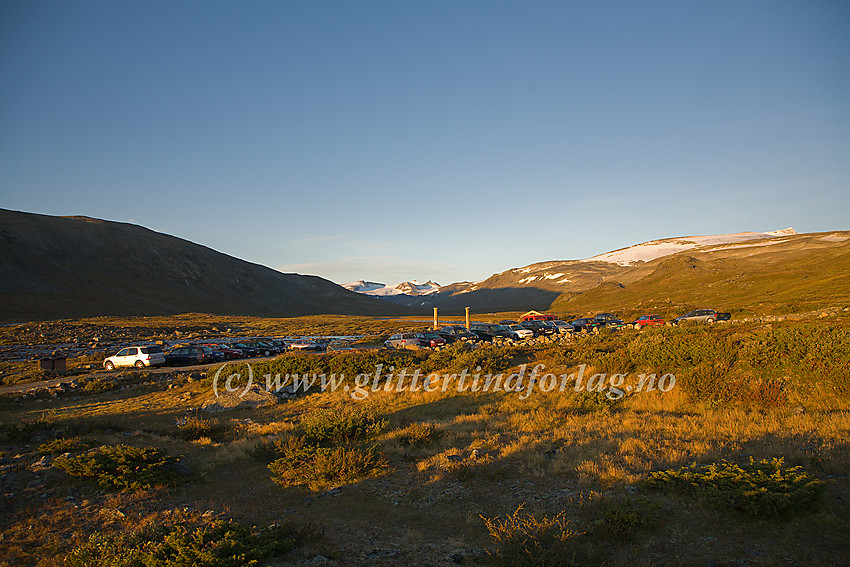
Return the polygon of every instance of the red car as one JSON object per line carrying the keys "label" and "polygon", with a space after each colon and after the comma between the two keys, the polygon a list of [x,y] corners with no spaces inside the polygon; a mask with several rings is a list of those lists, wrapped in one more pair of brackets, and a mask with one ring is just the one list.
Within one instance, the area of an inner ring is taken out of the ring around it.
{"label": "red car", "polygon": [[632,324],[635,329],[641,329],[647,326],[662,326],[666,323],[662,316],[658,315],[644,315],[635,320]]}
{"label": "red car", "polygon": [[439,346],[442,346],[447,344],[445,339],[439,335],[437,331],[427,331],[417,334],[417,336],[419,339],[422,346],[427,348],[428,347],[435,348]]}
{"label": "red car", "polygon": [[228,347],[229,346],[211,343],[203,345],[206,346],[213,350],[223,353],[227,360],[243,357],[243,352],[237,349]]}

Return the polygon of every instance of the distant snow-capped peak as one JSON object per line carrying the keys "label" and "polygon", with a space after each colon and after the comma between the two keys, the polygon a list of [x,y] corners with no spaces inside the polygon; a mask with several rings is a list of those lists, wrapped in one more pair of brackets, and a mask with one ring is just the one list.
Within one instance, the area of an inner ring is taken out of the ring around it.
{"label": "distant snow-capped peak", "polygon": [[381,283],[360,280],[341,286],[347,289],[360,293],[376,296],[407,295],[417,296],[420,295],[428,295],[439,292],[442,287],[435,282],[430,281],[423,283],[416,280],[412,280],[404,281],[392,286]]}

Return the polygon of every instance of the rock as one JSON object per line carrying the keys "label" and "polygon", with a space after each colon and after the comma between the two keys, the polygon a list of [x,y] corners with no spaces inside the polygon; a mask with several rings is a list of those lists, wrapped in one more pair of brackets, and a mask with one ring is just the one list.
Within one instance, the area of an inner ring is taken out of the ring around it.
{"label": "rock", "polygon": [[335,496],[339,494],[342,490],[342,488],[340,487],[335,487],[317,496],[317,498],[324,498],[330,496]]}
{"label": "rock", "polygon": [[219,390],[218,395],[211,398],[202,405],[200,409],[205,412],[215,412],[233,409],[252,409],[273,404],[277,402],[277,398],[273,393],[269,392],[264,389],[257,386],[253,386],[246,391],[243,389],[238,389],[234,392],[228,392]]}
{"label": "rock", "polygon": [[175,472],[179,474],[187,476],[191,476],[194,472],[193,468],[184,461],[180,460],[168,466]]}
{"label": "rock", "polygon": [[464,460],[462,456],[458,455],[449,455],[448,454],[447,459],[452,462],[461,462]]}
{"label": "rock", "polygon": [[796,406],[790,410],[793,415],[800,415],[804,413],[805,413],[805,408],[801,406]]}
{"label": "rock", "polygon": [[400,552],[398,550],[376,549],[372,549],[365,554],[366,558],[369,559],[388,558],[397,556]]}
{"label": "rock", "polygon": [[46,455],[31,465],[30,468],[33,472],[38,472],[46,470],[51,468],[52,460]]}

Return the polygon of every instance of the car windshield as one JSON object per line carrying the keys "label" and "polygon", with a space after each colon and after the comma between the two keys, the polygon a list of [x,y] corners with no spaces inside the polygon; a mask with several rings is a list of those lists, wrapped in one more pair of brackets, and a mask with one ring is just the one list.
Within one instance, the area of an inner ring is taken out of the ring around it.
{"label": "car windshield", "polygon": [[520,325],[514,325],[509,328],[512,330],[526,330]]}
{"label": "car windshield", "polygon": [[504,325],[494,325],[490,328],[494,331],[504,331],[508,329],[508,327]]}

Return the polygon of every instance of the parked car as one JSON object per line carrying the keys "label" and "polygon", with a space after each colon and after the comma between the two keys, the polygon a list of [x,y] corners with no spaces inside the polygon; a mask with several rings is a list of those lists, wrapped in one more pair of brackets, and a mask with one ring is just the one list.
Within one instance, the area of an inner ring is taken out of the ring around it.
{"label": "parked car", "polygon": [[385,348],[408,349],[417,349],[423,347],[423,342],[418,333],[412,332],[405,332],[392,335],[389,339],[384,342]]}
{"label": "parked car", "polygon": [[508,328],[503,325],[484,323],[475,323],[470,326],[469,330],[478,337],[478,340],[492,342],[494,339],[504,337],[509,337],[509,333],[502,330]]}
{"label": "parked car", "polygon": [[266,342],[276,347],[280,353],[284,352],[284,351],[288,350],[288,345],[286,341],[281,339],[273,339]]}
{"label": "parked car", "polygon": [[550,335],[555,334],[556,330],[553,325],[547,325],[548,321],[534,320],[525,320],[520,325],[532,331],[533,335],[536,337],[542,335]]}
{"label": "parked car", "polygon": [[509,326],[504,324],[498,323],[500,324],[491,323],[493,324],[488,324],[491,332],[498,337],[507,338],[511,338],[511,331]]}
{"label": "parked car", "polygon": [[448,344],[458,341],[477,341],[478,337],[463,326],[456,325],[454,326],[450,326],[442,327],[439,331],[439,335],[444,338]]}
{"label": "parked car", "polygon": [[641,329],[648,326],[661,326],[665,325],[665,319],[660,315],[643,315],[630,324],[636,329]]}
{"label": "parked car", "polygon": [[424,331],[417,334],[422,346],[434,348],[448,344],[447,342],[443,337],[441,337],[437,331]]}
{"label": "parked car", "polygon": [[270,356],[278,354],[282,351],[279,348],[265,341],[255,341],[249,344],[258,350],[259,354],[263,356]]}
{"label": "parked car", "polygon": [[165,355],[165,364],[170,366],[177,365],[187,365],[202,364],[214,362],[214,356],[209,348],[198,346],[184,346],[173,349]]}
{"label": "parked car", "polygon": [[517,325],[520,323],[518,321],[512,320],[502,320],[498,323],[507,326],[512,326]]}
{"label": "parked car", "polygon": [[142,368],[152,366],[159,366],[165,364],[166,360],[164,352],[160,346],[155,345],[151,346],[134,346],[121,348],[116,355],[106,358],[103,363],[104,368],[109,371],[113,370],[117,367],[133,367]]}
{"label": "parked car", "polygon": [[290,350],[296,350],[301,351],[310,350],[318,352],[326,351],[326,346],[309,339],[302,339],[294,342],[289,345]]}
{"label": "parked car", "polygon": [[599,313],[594,317],[597,323],[600,327],[619,328],[625,325],[624,321],[611,313]]}
{"label": "parked car", "polygon": [[238,358],[240,358],[244,356],[241,350],[225,345],[213,343],[202,345],[208,347],[215,351],[222,352],[227,360]]}
{"label": "parked car", "polygon": [[517,340],[522,340],[534,337],[534,332],[518,324],[516,324],[508,327],[511,333],[510,338]]}
{"label": "parked car", "polygon": [[253,357],[259,355],[259,350],[256,348],[240,342],[232,343],[231,342],[230,347],[241,351],[245,357]]}
{"label": "parked car", "polygon": [[711,309],[699,309],[673,319],[672,324],[679,324],[683,322],[702,322],[713,323],[719,321],[726,321],[731,319],[731,314],[719,312]]}
{"label": "parked car", "polygon": [[205,354],[211,357],[211,362],[218,362],[226,360],[226,355],[222,352],[207,345],[202,345],[199,347],[204,350]]}
{"label": "parked car", "polygon": [[552,335],[560,333],[558,327],[554,324],[553,320],[540,320],[540,321],[544,326],[550,330]]}
{"label": "parked car", "polygon": [[554,320],[550,322],[557,328],[558,332],[562,334],[567,333],[575,333],[575,328],[571,324],[566,322],[562,320]]}
{"label": "parked car", "polygon": [[599,323],[597,322],[595,318],[579,318],[569,322],[577,332],[598,332]]}

